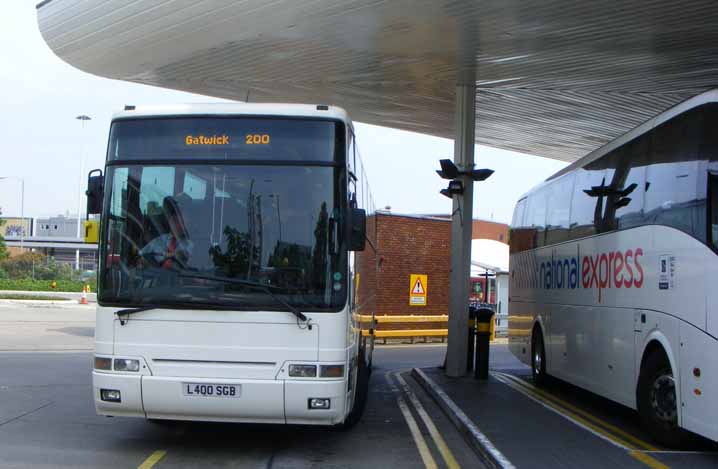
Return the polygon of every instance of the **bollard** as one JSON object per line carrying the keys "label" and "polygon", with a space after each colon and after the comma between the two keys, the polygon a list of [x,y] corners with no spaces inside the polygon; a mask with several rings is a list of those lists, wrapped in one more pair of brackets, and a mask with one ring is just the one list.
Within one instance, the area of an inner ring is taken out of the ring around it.
{"label": "bollard", "polygon": [[489,352],[490,348],[489,344],[491,335],[490,326],[495,311],[488,308],[480,308],[476,310],[477,320],[476,324],[475,371],[474,375],[475,379],[488,380],[489,360]]}
{"label": "bollard", "polygon": [[467,359],[467,373],[471,373],[474,368],[474,358],[476,322],[472,313],[472,308],[470,308],[470,318],[468,322],[468,336]]}

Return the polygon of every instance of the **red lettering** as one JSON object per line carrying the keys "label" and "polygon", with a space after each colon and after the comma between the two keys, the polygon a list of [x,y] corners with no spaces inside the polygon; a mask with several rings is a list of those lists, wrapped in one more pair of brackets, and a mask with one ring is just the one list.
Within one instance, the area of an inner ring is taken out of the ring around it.
{"label": "red lettering", "polygon": [[631,288],[633,284],[633,271],[630,264],[629,259],[633,257],[633,251],[630,249],[626,251],[625,256],[625,264],[627,271],[629,275],[628,279],[624,279],[624,284],[626,288]]}
{"label": "red lettering", "polygon": [[597,283],[599,284],[599,291],[598,300],[600,304],[602,295],[602,290],[606,288],[608,284],[609,273],[608,270],[608,258],[605,254],[601,254],[598,262],[599,270],[599,278]]}
{"label": "red lettering", "polygon": [[596,257],[590,256],[591,270],[591,279],[590,283],[592,287],[599,288],[599,277],[597,273],[597,269],[599,265],[599,255],[595,256]]}
{"label": "red lettering", "polygon": [[623,284],[623,278],[622,271],[624,263],[623,260],[623,255],[620,251],[616,251],[614,259],[614,271],[613,269],[614,276],[614,281],[616,288],[621,288]]}
{"label": "red lettering", "polygon": [[641,288],[643,283],[644,275],[642,267],[639,262],[638,258],[644,254],[642,248],[636,248],[634,257],[635,265],[638,274],[640,274],[640,280],[637,276],[634,280],[633,283],[636,288]]}
{"label": "red lettering", "polygon": [[589,274],[590,266],[589,257],[584,256],[582,260],[582,285],[584,289],[590,288],[590,279]]}
{"label": "red lettering", "polygon": [[610,252],[608,256],[608,287],[610,288],[612,287],[613,273],[613,260],[616,253],[614,252]]}
{"label": "red lettering", "polygon": [[608,286],[608,258],[605,254],[601,254],[599,260],[599,286],[602,290]]}

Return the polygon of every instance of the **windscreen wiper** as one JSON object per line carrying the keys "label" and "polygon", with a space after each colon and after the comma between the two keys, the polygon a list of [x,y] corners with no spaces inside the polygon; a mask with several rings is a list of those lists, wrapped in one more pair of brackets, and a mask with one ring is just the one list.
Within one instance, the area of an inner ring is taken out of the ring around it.
{"label": "windscreen wiper", "polygon": [[146,306],[131,308],[122,309],[115,312],[115,313],[120,321],[120,325],[124,326],[129,319],[129,316],[132,314],[150,310],[159,308],[159,306],[153,305],[146,305]]}
{"label": "windscreen wiper", "polygon": [[240,285],[260,290],[266,293],[278,303],[286,308],[300,320],[307,323],[308,328],[311,330],[311,323],[308,322],[308,318],[298,309],[272,292],[271,288],[279,288],[272,286],[241,279],[198,274],[191,274],[181,273],[178,277],[187,278],[192,278],[209,280],[231,284]]}

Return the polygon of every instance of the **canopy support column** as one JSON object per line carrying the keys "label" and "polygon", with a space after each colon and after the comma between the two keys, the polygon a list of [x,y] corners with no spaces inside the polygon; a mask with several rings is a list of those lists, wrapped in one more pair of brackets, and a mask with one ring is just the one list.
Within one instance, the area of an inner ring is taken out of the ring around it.
{"label": "canopy support column", "polygon": [[[451,239],[451,261],[450,272],[448,338],[446,369],[446,375],[453,377],[464,376],[467,371],[469,304],[469,294],[473,206],[473,180],[466,176],[460,176],[464,189],[463,194],[453,196]],[[469,83],[457,85],[455,100],[455,131],[454,162],[461,171],[470,170],[474,167],[475,121],[475,109],[476,87],[474,80]]]}

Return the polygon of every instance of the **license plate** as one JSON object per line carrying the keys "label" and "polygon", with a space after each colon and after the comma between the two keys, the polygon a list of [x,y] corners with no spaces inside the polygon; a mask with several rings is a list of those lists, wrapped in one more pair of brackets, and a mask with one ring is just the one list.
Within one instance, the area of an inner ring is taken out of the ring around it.
{"label": "license plate", "polygon": [[199,397],[240,398],[240,385],[219,384],[201,383],[182,383],[184,396]]}

